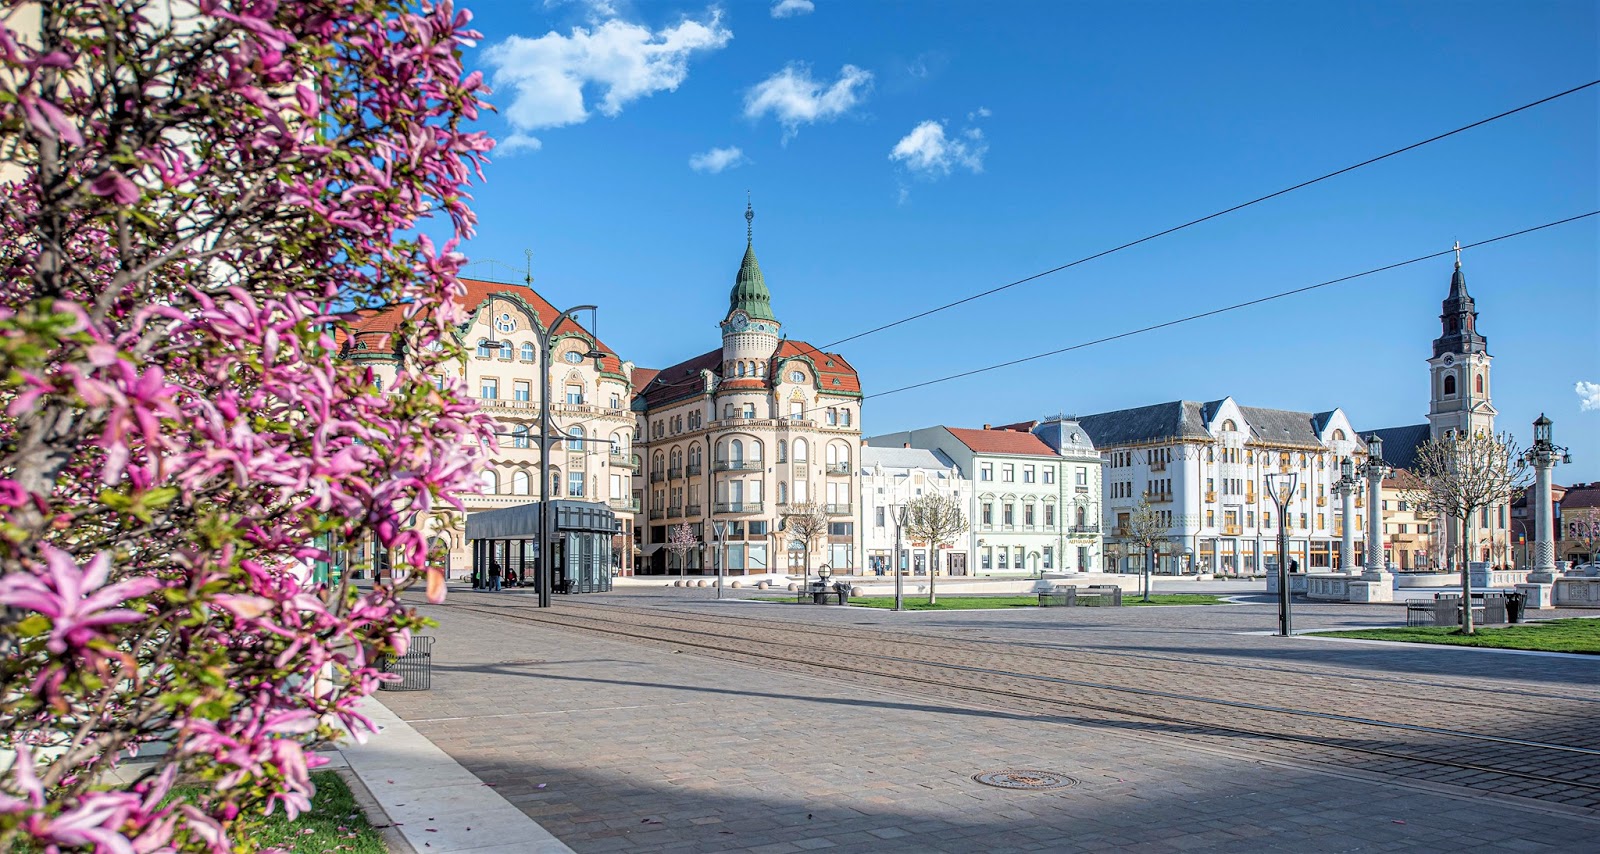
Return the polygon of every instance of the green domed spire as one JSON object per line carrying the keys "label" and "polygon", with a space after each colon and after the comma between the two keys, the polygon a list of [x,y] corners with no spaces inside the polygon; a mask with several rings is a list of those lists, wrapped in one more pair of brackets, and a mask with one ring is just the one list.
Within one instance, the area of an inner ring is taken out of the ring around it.
{"label": "green domed spire", "polygon": [[747,248],[737,275],[735,284],[730,293],[729,315],[736,311],[743,311],[749,319],[777,322],[771,307],[771,295],[766,286],[753,247],[753,209],[747,201]]}

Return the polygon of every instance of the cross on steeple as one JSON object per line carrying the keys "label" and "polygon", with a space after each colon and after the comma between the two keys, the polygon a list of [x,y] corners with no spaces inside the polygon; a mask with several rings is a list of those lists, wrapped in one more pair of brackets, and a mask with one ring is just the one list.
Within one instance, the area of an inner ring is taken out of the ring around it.
{"label": "cross on steeple", "polygon": [[750,199],[750,191],[747,189],[747,209],[745,216],[747,223],[747,245],[753,244],[753,222],[754,214]]}
{"label": "cross on steeple", "polygon": [[1461,266],[1461,245],[1457,239],[1454,244],[1454,249],[1456,257],[1455,260],[1455,266],[1458,270]]}

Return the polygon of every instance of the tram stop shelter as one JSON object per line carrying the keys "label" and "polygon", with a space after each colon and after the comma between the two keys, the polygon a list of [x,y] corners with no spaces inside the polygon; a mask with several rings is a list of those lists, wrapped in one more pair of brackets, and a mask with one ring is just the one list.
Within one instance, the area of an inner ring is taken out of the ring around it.
{"label": "tram stop shelter", "polygon": [[[572,593],[600,592],[612,590],[614,536],[620,532],[620,521],[607,505],[573,500],[552,501],[553,582],[551,592]],[[541,554],[539,541],[540,501],[522,505],[470,514],[466,517],[466,534],[472,558],[473,580],[487,584],[491,568],[499,568],[506,583],[538,589]]]}

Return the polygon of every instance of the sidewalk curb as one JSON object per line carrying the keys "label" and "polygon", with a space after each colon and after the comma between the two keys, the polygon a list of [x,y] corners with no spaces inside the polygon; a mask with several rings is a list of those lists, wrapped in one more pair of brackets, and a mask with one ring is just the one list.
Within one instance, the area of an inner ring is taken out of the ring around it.
{"label": "sidewalk curb", "polygon": [[379,729],[363,745],[348,743],[339,749],[350,771],[407,846],[399,854],[425,851],[429,854],[569,854],[573,851],[373,697],[367,697],[358,708]]}

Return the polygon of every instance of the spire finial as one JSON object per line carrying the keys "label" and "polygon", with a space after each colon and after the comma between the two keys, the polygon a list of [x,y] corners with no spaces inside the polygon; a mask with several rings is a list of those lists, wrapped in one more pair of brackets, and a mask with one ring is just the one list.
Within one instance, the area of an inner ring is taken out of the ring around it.
{"label": "spire finial", "polygon": [[750,198],[750,191],[747,189],[747,209],[745,215],[747,222],[747,245],[753,244],[753,220],[754,216],[753,209]]}
{"label": "spire finial", "polygon": [[1460,269],[1461,265],[1461,250],[1462,248],[1458,239],[1454,244],[1454,249],[1456,257],[1455,264],[1456,269]]}
{"label": "spire finial", "polygon": [[531,249],[524,250],[526,264],[525,277],[525,284],[531,288],[534,279],[531,272],[532,266],[532,261],[533,253]]}

